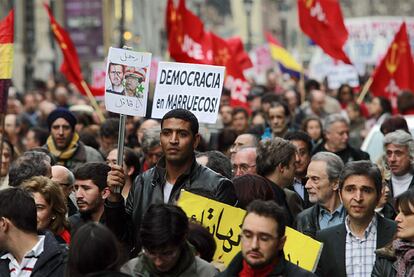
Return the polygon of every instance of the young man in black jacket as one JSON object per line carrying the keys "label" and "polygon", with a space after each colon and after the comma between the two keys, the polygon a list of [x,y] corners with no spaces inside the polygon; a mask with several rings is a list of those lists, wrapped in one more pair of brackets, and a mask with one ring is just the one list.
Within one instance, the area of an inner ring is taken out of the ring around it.
{"label": "young man in black jacket", "polygon": [[163,203],[174,204],[178,199],[182,189],[231,205],[237,205],[237,199],[232,182],[211,170],[197,163],[195,159],[194,151],[198,145],[200,138],[198,121],[194,114],[185,109],[174,109],[165,114],[161,122],[160,140],[164,155],[155,167],[148,170],[137,177],[131,189],[125,205],[121,194],[112,188],[123,186],[125,177],[121,166],[113,165],[108,175],[108,185],[112,191],[105,202],[106,225],[127,245],[134,246],[138,251],[141,246],[138,235],[143,215],[151,204]]}
{"label": "young man in black jacket", "polygon": [[66,262],[67,251],[66,246],[59,245],[52,234],[49,231],[44,234],[38,235],[37,230],[37,219],[36,206],[32,197],[26,192],[19,188],[10,188],[0,191],[0,250],[0,276],[29,276],[33,277],[54,276],[59,277],[64,275],[64,270]]}

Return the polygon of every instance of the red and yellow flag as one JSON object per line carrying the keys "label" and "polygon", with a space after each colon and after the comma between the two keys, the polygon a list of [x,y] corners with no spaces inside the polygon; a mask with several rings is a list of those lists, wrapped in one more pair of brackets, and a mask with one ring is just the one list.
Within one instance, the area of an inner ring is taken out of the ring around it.
{"label": "red and yellow flag", "polygon": [[385,56],[379,65],[375,70],[373,74],[373,80],[370,89],[375,96],[383,96],[389,99],[393,105],[393,108],[396,108],[396,99],[401,90],[408,89],[414,92],[414,63],[412,57],[410,45],[405,22],[404,21],[389,47]]}
{"label": "red and yellow flag", "polygon": [[348,38],[348,32],[344,24],[339,2],[338,0],[298,0],[298,13],[300,26],[303,32],[307,35],[318,45],[322,48],[325,53],[335,59],[340,60],[348,64],[352,64],[345,52],[343,50],[344,44]]}
{"label": "red and yellow flag", "polygon": [[[76,85],[77,89],[83,94],[85,95],[87,94],[84,87],[83,88],[82,83],[86,84],[82,75],[80,64],[76,49],[68,33],[58,24],[56,20],[53,16],[49,6],[47,4],[43,4],[48,13],[51,25],[51,29],[58,44],[61,49],[64,56],[64,60],[60,68],[60,70],[65,77],[66,77],[68,81]],[[88,86],[90,90],[94,96],[104,96],[104,88],[93,88]]]}
{"label": "red and yellow flag", "polygon": [[13,48],[14,36],[14,12],[12,9],[7,16],[0,22],[0,113],[5,113],[7,110],[7,106],[8,90],[11,84],[12,73],[13,67],[13,57],[14,52]]}

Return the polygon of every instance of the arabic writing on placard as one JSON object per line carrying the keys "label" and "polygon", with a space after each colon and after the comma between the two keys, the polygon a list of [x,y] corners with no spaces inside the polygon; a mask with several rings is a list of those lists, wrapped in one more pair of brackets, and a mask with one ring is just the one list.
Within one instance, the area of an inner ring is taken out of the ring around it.
{"label": "arabic writing on placard", "polygon": [[[241,250],[241,240],[240,236],[242,224],[246,211],[182,190],[178,204],[186,213],[190,219],[199,222],[208,229],[214,237],[217,247],[213,260],[222,262],[227,266],[236,254]],[[321,243],[291,228],[287,227],[286,232],[287,239],[284,248],[285,258],[295,264],[309,271],[315,271],[318,262],[322,248]]]}

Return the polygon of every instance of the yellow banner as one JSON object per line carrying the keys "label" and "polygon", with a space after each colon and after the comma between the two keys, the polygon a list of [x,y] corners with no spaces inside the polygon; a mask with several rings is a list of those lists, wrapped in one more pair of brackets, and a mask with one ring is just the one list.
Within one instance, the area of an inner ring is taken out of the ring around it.
{"label": "yellow banner", "polygon": [[9,43],[5,44],[0,44],[0,79],[10,79],[12,78],[13,60],[13,45],[12,43]]}
{"label": "yellow banner", "polygon": [[[178,204],[186,213],[189,218],[199,222],[208,229],[213,236],[217,244],[217,248],[213,260],[222,262],[227,266],[236,254],[241,250],[240,237],[242,222],[245,215],[246,211],[185,191],[182,191]],[[286,231],[287,240],[284,249],[286,259],[309,271],[315,271],[318,262],[322,248],[321,243],[287,226]]]}

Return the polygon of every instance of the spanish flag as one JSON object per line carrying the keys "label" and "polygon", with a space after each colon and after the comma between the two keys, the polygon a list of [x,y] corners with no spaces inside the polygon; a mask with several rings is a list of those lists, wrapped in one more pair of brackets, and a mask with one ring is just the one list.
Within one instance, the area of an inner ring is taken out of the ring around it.
{"label": "spanish flag", "polygon": [[299,79],[300,75],[303,70],[302,66],[298,63],[290,53],[284,48],[282,46],[277,39],[273,37],[270,33],[266,32],[265,35],[268,42],[269,48],[270,53],[273,59],[279,63],[280,68],[282,72],[287,73],[293,77]]}
{"label": "spanish flag", "polygon": [[12,9],[7,16],[0,22],[0,113],[5,113],[7,110],[7,106],[8,90],[11,84],[12,73],[13,65],[13,52],[14,30],[14,12]]}

